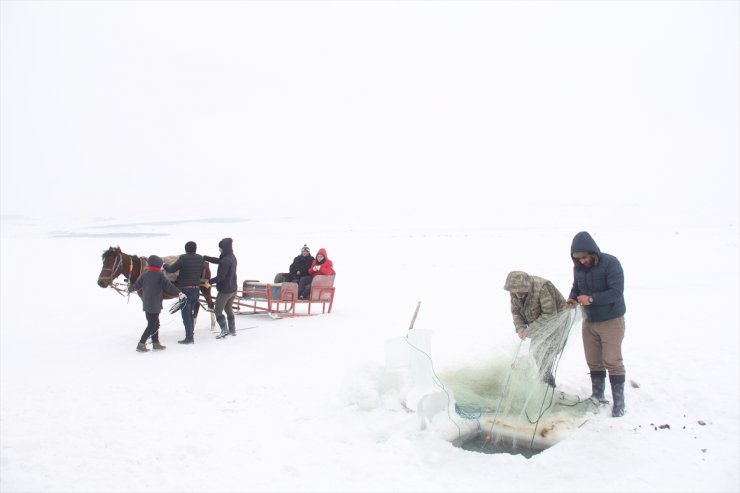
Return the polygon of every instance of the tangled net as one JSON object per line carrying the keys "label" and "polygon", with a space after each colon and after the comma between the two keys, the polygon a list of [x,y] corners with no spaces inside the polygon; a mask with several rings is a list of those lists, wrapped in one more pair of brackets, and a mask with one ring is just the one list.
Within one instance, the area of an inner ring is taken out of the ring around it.
{"label": "tangled net", "polygon": [[454,392],[456,413],[460,416],[470,420],[477,420],[481,436],[486,437],[481,446],[508,450],[529,450],[546,448],[541,443],[552,443],[551,437],[546,436],[562,423],[584,415],[589,409],[589,404],[575,396],[569,396],[547,384],[548,380],[555,377],[560,357],[566,344],[570,332],[580,314],[576,309],[566,309],[552,316],[532,338],[521,342],[514,357],[510,361],[492,363],[484,368],[464,368],[441,373],[439,377],[446,387]]}

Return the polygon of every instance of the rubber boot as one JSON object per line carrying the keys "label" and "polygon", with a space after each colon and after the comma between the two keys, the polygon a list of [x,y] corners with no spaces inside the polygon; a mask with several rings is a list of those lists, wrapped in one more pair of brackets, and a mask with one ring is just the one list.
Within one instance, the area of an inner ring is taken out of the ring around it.
{"label": "rubber boot", "polygon": [[610,375],[610,381],[614,403],[612,411],[612,417],[620,417],[624,415],[625,411],[624,385],[625,381],[625,375]]}
{"label": "rubber boot", "polygon": [[139,352],[147,352],[150,350],[147,348],[145,343],[139,342],[137,345],[136,351]]}
{"label": "rubber boot", "polygon": [[592,394],[590,398],[594,403],[599,404],[609,404],[609,401],[604,397],[605,387],[606,373],[605,369],[600,371],[593,371],[590,373],[592,384]]}
{"label": "rubber boot", "polygon": [[554,389],[556,386],[556,384],[554,376],[550,371],[547,371],[543,377],[543,382],[547,383],[550,387]]}
{"label": "rubber boot", "polygon": [[225,316],[222,315],[217,317],[217,322],[221,330],[221,331],[218,337],[221,338],[230,334],[227,327],[226,320]]}
{"label": "rubber boot", "polygon": [[153,349],[156,351],[165,350],[166,348],[166,346],[161,345],[158,341],[157,342],[153,342]]}

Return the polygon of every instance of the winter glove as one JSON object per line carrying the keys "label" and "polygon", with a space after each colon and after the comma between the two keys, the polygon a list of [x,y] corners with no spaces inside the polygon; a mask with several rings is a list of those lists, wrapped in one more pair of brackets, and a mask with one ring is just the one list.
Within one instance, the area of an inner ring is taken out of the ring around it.
{"label": "winter glove", "polygon": [[181,292],[178,296],[178,299],[181,301],[186,300],[187,298],[185,294]]}

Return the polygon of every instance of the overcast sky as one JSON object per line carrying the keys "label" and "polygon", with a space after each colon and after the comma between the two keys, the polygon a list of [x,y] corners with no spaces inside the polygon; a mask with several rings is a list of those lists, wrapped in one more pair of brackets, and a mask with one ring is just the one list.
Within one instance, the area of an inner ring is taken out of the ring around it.
{"label": "overcast sky", "polygon": [[0,1],[0,127],[1,203],[3,215],[106,217],[124,218],[144,214],[184,217],[285,215],[397,211],[501,212],[504,207],[569,205],[706,210],[731,219],[738,217],[740,106],[739,1],[579,2],[384,2]]}

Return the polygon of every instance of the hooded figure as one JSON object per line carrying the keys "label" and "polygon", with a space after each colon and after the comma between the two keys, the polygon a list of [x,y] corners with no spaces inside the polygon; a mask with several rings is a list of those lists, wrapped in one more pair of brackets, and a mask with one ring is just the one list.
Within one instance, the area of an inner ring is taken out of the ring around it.
{"label": "hooded figure", "polygon": [[543,380],[554,388],[555,384],[553,369],[555,358],[562,352],[563,348],[558,338],[558,320],[554,319],[565,307],[566,301],[562,295],[549,280],[539,277],[530,275],[522,271],[512,271],[508,275],[503,288],[511,293],[510,307],[516,332],[521,339],[531,337],[531,353],[536,361]]}
{"label": "hooded figure", "polygon": [[317,255],[311,265],[309,272],[311,276],[320,275],[335,275],[335,271],[333,269],[333,262],[328,259],[325,248],[320,248],[317,253]]}
{"label": "hooded figure", "polygon": [[207,261],[218,265],[217,273],[216,277],[209,279],[209,284],[215,284],[218,292],[216,299],[214,311],[216,315],[216,319],[221,329],[221,334],[217,337],[222,338],[227,335],[236,336],[235,317],[233,310],[233,302],[238,288],[237,283],[237,261],[233,251],[233,240],[230,238],[223,238],[218,244],[221,251],[219,258],[207,256],[202,257]]}
{"label": "hooded figure", "polygon": [[604,321],[623,316],[626,312],[625,300],[623,295],[624,287],[624,277],[623,270],[619,261],[615,256],[601,252],[598,246],[588,232],[578,232],[573,239],[571,247],[571,259],[574,264],[574,283],[569,296],[569,300],[575,300],[581,295],[588,295],[592,300],[589,305],[583,305],[584,317],[591,321]]}
{"label": "hooded figure", "polygon": [[614,403],[612,411],[612,417],[623,416],[625,411],[625,398],[624,393],[625,371],[621,348],[625,332],[624,314],[627,312],[624,297],[624,274],[621,264],[615,256],[601,252],[599,247],[588,232],[583,231],[576,234],[571,245],[571,259],[574,264],[574,277],[573,286],[568,299],[568,306],[575,306],[576,302],[582,305],[584,314],[582,333],[585,356],[592,382],[592,401],[602,405],[608,403],[604,396],[606,375],[608,370]]}
{"label": "hooded figure", "polygon": [[299,299],[306,299],[310,296],[311,284],[315,275],[335,275],[332,261],[328,259],[325,248],[320,248],[317,253],[316,257],[313,261],[309,270],[309,275],[302,276],[300,279],[298,289]]}
{"label": "hooded figure", "polygon": [[511,310],[516,332],[521,335],[524,330],[530,336],[534,336],[542,325],[548,318],[564,309],[565,305],[565,299],[562,295],[549,280],[539,277],[530,275],[522,271],[513,271],[508,274],[504,287],[505,290],[510,292],[511,298]]}
{"label": "hooded figure", "polygon": [[216,285],[217,291],[221,293],[235,293],[237,290],[237,276],[236,272],[237,266],[237,261],[233,251],[233,240],[230,238],[224,238],[218,243],[218,247],[222,250],[218,258],[207,256],[202,257],[208,262],[218,264],[217,275],[213,278],[208,280],[210,284]]}

